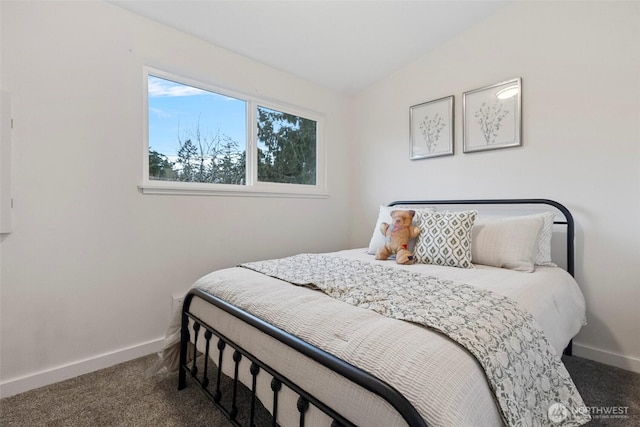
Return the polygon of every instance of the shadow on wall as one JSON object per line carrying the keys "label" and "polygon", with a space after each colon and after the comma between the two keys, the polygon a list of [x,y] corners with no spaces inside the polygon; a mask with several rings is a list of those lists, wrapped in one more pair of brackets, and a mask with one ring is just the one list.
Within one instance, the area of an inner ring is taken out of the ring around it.
{"label": "shadow on wall", "polygon": [[[586,303],[586,310],[587,324],[581,330],[574,341],[577,347],[578,356],[582,355],[587,358],[601,361],[628,370],[633,371],[637,370],[629,359],[623,356],[624,350],[613,332],[608,325],[607,321],[601,317],[596,315],[594,310],[589,309],[594,305],[594,300],[598,297],[590,291],[590,287],[586,286],[587,280],[587,274],[585,270],[585,232],[580,222],[575,221],[575,278],[584,296]],[[591,345],[581,343],[581,336],[587,335],[586,331],[589,331],[588,335],[592,337],[597,336],[600,345],[607,349],[598,348]],[[582,219],[588,221],[593,220],[587,212],[581,210],[579,214]],[[611,355],[612,360],[606,361],[602,360],[607,354]],[[589,353],[598,353],[593,355]]]}

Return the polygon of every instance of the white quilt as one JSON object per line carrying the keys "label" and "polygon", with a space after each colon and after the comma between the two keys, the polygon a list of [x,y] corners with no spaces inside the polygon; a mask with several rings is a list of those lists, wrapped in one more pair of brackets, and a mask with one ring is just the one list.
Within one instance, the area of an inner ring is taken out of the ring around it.
{"label": "white quilt", "polygon": [[[202,278],[194,285],[205,290],[369,372],[392,385],[407,397],[430,425],[459,426],[489,426],[501,424],[501,418],[481,368],[472,356],[456,344],[439,334],[417,325],[393,319],[334,300],[320,292],[294,286],[247,269],[231,268],[212,273]],[[538,267],[535,273],[525,273],[496,268],[479,266],[473,269],[461,269],[428,265],[399,266],[390,260],[384,264],[394,268],[402,268],[490,290],[510,298],[533,315],[559,354],[583,325],[585,314],[584,299],[575,281],[563,270],[553,267]],[[225,314],[212,309],[208,304],[196,299],[191,306],[196,315],[233,335],[249,351],[264,355],[265,361],[286,375],[292,376],[300,385],[314,389],[316,394],[359,425],[393,426],[404,424],[385,404],[318,367],[269,339],[260,338]],[[368,262],[377,262],[362,249],[335,253],[341,256]],[[169,337],[169,347],[175,346],[175,334]],[[330,380],[338,381],[338,386],[328,390]]]}

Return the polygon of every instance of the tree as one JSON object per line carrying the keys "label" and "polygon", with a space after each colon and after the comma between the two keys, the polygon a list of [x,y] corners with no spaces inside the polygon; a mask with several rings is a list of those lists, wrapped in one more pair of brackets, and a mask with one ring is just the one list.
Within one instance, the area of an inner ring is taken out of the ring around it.
{"label": "tree", "polygon": [[227,141],[219,147],[219,153],[215,156],[211,156],[211,170],[212,182],[217,183],[241,185],[245,185],[246,175],[246,153],[238,151],[239,144],[235,141],[227,137]]}
{"label": "tree", "polygon": [[266,182],[271,182],[301,184],[308,184],[312,185],[316,183],[316,121],[265,108],[258,107],[258,140],[266,147],[258,150],[258,180]]}
{"label": "tree", "polygon": [[[258,107],[258,180],[264,182],[303,184],[316,185],[316,121],[277,111]],[[180,181],[240,185],[246,184],[246,150],[240,150],[240,144],[228,136],[220,133],[210,134],[203,132],[198,121],[196,127],[179,132],[176,162],[170,162],[165,154],[150,150],[149,174],[151,179],[163,179]]]}
{"label": "tree", "polygon": [[179,146],[177,163],[181,165],[180,169],[176,171],[178,176],[178,181],[192,182],[197,181],[196,166],[198,151],[196,147],[190,139],[183,142],[179,139]]}
{"label": "tree", "polygon": [[183,134],[188,138],[184,140],[178,138],[178,158],[176,162],[179,166],[175,170],[179,181],[244,185],[246,173],[246,154],[238,149],[240,144],[226,135],[221,135],[219,131],[207,137],[198,124],[195,129],[187,129]]}
{"label": "tree", "polygon": [[149,149],[149,179],[158,180],[175,180],[177,176],[174,170],[174,163],[170,162],[167,157],[163,154],[151,149],[151,146]]}

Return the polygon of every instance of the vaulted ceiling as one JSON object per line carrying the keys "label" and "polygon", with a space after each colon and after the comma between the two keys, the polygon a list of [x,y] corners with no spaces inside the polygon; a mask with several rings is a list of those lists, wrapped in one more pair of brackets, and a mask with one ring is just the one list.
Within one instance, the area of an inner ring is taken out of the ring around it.
{"label": "vaulted ceiling", "polygon": [[430,0],[426,1],[309,1],[305,0],[291,1],[219,1],[167,0],[163,1],[111,0],[110,2],[125,9],[195,36],[281,70],[337,91],[352,94],[381,79],[475,24],[505,5],[505,1]]}

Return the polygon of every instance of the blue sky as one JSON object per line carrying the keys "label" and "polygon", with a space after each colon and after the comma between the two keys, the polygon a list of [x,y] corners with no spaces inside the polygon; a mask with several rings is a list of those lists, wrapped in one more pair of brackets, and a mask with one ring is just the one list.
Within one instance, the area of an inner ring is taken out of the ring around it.
{"label": "blue sky", "polygon": [[188,138],[188,132],[196,129],[199,121],[201,134],[209,139],[218,133],[227,135],[239,143],[239,150],[243,152],[246,148],[246,105],[244,101],[217,94],[149,75],[148,80],[149,136],[149,145],[152,149],[173,158],[177,153],[179,136],[184,140]]}

